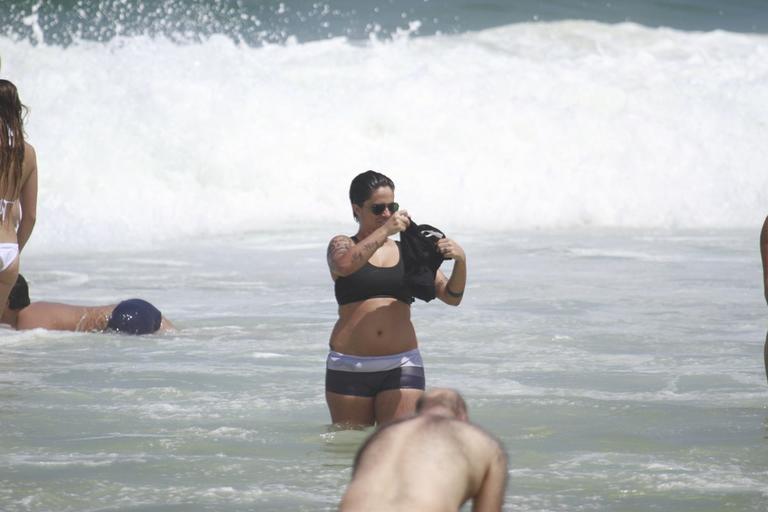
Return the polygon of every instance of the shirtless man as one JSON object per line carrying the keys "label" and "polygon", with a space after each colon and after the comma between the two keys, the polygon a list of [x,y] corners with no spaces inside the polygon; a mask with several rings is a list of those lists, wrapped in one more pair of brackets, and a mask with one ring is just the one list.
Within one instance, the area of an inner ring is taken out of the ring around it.
{"label": "shirtless man", "polygon": [[[760,240],[760,246],[763,274],[763,284],[766,303],[768,303],[768,217],[766,217],[761,231]],[[766,377],[768,378],[768,334],[767,332],[764,348],[764,361],[766,373]]]}
{"label": "shirtless man", "polygon": [[116,304],[100,306],[84,306],[47,302],[30,302],[27,282],[20,273],[10,294],[7,307],[2,315],[2,322],[18,330],[41,328],[51,330],[94,332],[113,331],[129,334],[145,334],[172,329],[173,325],[161,315],[160,311],[149,303],[140,299],[129,299]]}
{"label": "shirtless man", "polygon": [[503,503],[507,476],[507,458],[501,444],[485,431],[469,423],[466,406],[461,396],[451,389],[433,389],[424,393],[417,403],[415,416],[385,425],[367,439],[358,452],[354,464],[352,480],[340,504],[340,512],[410,511],[431,512],[458,511],[467,500],[473,499],[473,512],[500,512]]}

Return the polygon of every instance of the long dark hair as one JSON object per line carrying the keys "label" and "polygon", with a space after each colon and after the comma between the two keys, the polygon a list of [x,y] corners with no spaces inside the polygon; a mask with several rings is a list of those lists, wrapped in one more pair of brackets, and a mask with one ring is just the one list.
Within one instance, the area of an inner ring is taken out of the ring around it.
{"label": "long dark hair", "polygon": [[22,165],[24,160],[25,146],[23,123],[23,119],[27,111],[26,107],[21,103],[16,86],[8,80],[0,79],[0,199],[17,200],[20,194],[22,178]]}
{"label": "long dark hair", "polygon": [[[381,187],[389,187],[394,191],[395,187],[394,182],[388,177],[381,173],[372,170],[368,170],[356,176],[351,183],[349,192],[349,196],[351,203],[360,206],[369,198],[375,190]],[[357,216],[353,214],[357,221]]]}

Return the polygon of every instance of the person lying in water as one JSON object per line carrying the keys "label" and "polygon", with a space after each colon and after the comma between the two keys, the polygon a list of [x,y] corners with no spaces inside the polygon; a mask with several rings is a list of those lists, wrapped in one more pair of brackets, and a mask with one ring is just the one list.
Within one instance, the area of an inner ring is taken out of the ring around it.
{"label": "person lying in water", "polygon": [[[767,216],[762,227],[760,237],[760,248],[763,272],[763,285],[764,295],[767,305],[768,303],[768,216]],[[766,374],[766,378],[768,379],[768,332],[766,335],[766,340],[764,346],[764,362]]]}
{"label": "person lying in water", "polygon": [[767,216],[761,229],[759,246],[760,246],[761,257],[763,273],[763,285],[764,295],[767,305],[768,303],[768,216]]}
{"label": "person lying in water", "polygon": [[18,330],[41,328],[51,330],[94,332],[113,331],[129,334],[146,334],[173,329],[174,327],[155,306],[141,299],[129,299],[116,304],[97,306],[86,306],[47,302],[30,302],[28,284],[20,273],[10,293],[7,306],[0,321]]}
{"label": "person lying in water", "polygon": [[433,512],[458,511],[467,500],[473,500],[473,512],[501,512],[507,480],[507,457],[501,443],[482,429],[469,423],[465,402],[458,392],[450,389],[432,389],[423,394],[416,404],[417,415],[386,424],[369,437],[358,451],[354,464],[352,479],[340,504],[339,512],[408,511]]}

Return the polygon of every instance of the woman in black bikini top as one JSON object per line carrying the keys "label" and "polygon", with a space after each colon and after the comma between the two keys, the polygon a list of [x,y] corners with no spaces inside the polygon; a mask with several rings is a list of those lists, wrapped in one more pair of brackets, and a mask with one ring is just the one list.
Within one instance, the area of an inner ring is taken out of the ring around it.
{"label": "woman in black bikini top", "polygon": [[[356,236],[338,235],[331,240],[328,249],[328,263],[339,308],[339,317],[331,334],[326,373],[326,398],[333,423],[351,426],[383,423],[412,413],[425,387],[424,370],[413,325],[410,319],[410,308],[413,298],[404,279],[405,275],[399,244],[389,237],[405,230],[411,220],[394,200],[394,183],[387,176],[369,170],[353,179],[350,189],[350,199],[354,218],[360,224]],[[455,261],[450,279],[438,270],[435,277],[436,296],[447,304],[459,305],[466,282],[466,259],[463,249],[453,240],[444,237],[436,244],[436,250]]]}

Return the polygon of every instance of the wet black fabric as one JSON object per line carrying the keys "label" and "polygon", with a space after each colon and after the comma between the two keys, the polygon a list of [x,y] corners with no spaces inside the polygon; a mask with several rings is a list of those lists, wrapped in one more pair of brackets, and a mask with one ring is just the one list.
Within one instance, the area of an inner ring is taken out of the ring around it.
{"label": "wet black fabric", "polygon": [[14,311],[18,311],[30,305],[29,291],[27,282],[23,275],[18,274],[16,282],[9,295],[8,302],[8,308]]}
{"label": "wet black fabric", "polygon": [[405,280],[413,296],[428,302],[436,297],[435,278],[437,271],[445,258],[437,250],[436,243],[445,236],[442,231],[428,224],[417,225],[411,218],[411,222],[405,231],[401,232],[401,255],[405,268]]}
{"label": "wet black fabric", "polygon": [[423,367],[415,367],[407,366],[384,371],[372,372],[351,372],[326,369],[326,390],[338,394],[368,397],[373,397],[383,391],[395,389],[425,389],[425,375]]}

